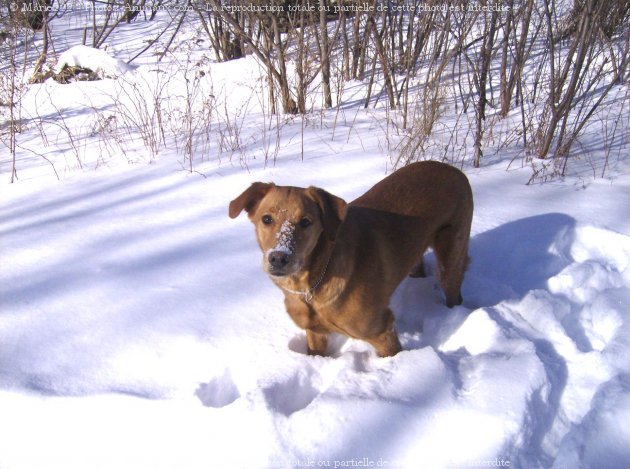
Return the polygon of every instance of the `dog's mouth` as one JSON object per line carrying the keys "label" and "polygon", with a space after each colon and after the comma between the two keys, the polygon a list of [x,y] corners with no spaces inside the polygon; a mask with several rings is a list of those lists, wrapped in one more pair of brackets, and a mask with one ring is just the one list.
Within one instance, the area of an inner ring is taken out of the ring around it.
{"label": "dog's mouth", "polygon": [[281,278],[290,276],[296,273],[299,269],[294,267],[276,268],[268,265],[265,269],[268,275],[274,278]]}
{"label": "dog's mouth", "polygon": [[280,278],[285,277],[289,275],[286,271],[282,270],[278,270],[270,268],[268,268],[267,271],[268,275],[272,276],[270,277]]}

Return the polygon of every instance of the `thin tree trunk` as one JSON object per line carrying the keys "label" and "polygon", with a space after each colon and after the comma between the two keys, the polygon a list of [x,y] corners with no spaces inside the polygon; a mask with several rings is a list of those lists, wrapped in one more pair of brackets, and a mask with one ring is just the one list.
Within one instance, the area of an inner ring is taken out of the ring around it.
{"label": "thin tree trunk", "polygon": [[328,4],[327,0],[320,0],[320,12],[320,32],[321,36],[320,45],[321,67],[323,98],[323,104],[325,108],[332,108],[332,97],[330,83],[330,56],[329,39],[327,25],[327,8]]}
{"label": "thin tree trunk", "polygon": [[477,82],[479,95],[476,108],[476,127],[475,132],[474,155],[473,161],[474,167],[479,167],[482,157],[483,123],[485,120],[485,111],[487,102],[486,91],[487,80],[490,67],[495,34],[498,16],[497,10],[492,11],[489,28],[487,29],[486,38],[483,43],[481,55],[482,61]]}

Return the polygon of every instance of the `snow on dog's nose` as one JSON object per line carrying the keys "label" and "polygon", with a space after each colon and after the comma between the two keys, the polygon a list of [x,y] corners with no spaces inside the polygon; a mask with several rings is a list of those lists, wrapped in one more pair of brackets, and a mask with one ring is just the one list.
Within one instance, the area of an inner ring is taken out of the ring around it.
{"label": "snow on dog's nose", "polygon": [[286,219],[281,226],[276,236],[277,240],[276,246],[268,250],[266,254],[270,274],[278,276],[286,275],[287,274],[286,270],[291,262],[294,251],[294,241],[295,225]]}

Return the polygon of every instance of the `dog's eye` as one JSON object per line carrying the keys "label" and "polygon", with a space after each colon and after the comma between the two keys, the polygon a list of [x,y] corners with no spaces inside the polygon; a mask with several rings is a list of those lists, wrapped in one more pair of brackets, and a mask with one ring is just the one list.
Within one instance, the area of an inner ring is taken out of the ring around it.
{"label": "dog's eye", "polygon": [[273,219],[271,215],[264,215],[261,220],[262,220],[262,223],[266,225],[269,225],[273,223]]}
{"label": "dog's eye", "polygon": [[312,225],[312,221],[308,218],[304,217],[299,222],[300,227],[303,228],[307,228]]}

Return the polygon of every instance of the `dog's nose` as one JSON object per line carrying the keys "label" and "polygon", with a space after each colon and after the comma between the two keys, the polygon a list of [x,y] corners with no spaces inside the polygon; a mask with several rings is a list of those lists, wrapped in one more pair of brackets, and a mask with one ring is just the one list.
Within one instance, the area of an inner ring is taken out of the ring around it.
{"label": "dog's nose", "polygon": [[273,251],[268,254],[268,261],[270,266],[274,269],[282,269],[288,265],[289,261],[289,254],[283,251]]}

